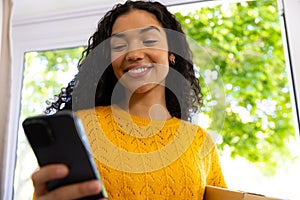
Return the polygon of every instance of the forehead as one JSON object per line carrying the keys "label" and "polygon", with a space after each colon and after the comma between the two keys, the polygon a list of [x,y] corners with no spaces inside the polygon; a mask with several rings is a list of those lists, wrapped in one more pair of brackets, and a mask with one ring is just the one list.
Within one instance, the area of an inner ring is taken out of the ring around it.
{"label": "forehead", "polygon": [[121,15],[118,17],[113,25],[112,30],[112,34],[115,34],[135,29],[139,29],[152,26],[162,28],[162,27],[160,23],[157,19],[155,15],[149,12],[142,10],[133,10],[128,13]]}

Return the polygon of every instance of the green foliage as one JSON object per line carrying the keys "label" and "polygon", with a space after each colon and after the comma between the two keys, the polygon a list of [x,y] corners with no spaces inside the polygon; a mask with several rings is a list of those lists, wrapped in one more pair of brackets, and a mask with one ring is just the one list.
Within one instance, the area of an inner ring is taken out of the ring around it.
{"label": "green foliage", "polygon": [[37,52],[27,52],[25,55],[25,60],[24,75],[22,95],[22,107],[21,116],[22,118],[42,113],[47,105],[45,100],[52,99],[53,101],[54,95],[59,93],[61,88],[66,86],[66,85],[73,77],[77,72],[77,65],[80,58],[81,54],[84,49],[82,46],[77,48],[63,49],[57,50],[53,50]]}
{"label": "green foliage", "polygon": [[[226,116],[221,134],[223,141],[218,145],[221,150],[228,146],[232,157],[241,156],[256,164],[267,174],[271,175],[275,173],[276,168],[291,158],[291,153],[288,148],[289,141],[295,137],[287,76],[283,48],[280,24],[276,0],[269,1],[252,1],[208,8],[204,7],[186,16],[176,12],[176,17],[182,22],[184,31],[203,48],[211,59],[204,59],[199,50],[193,49],[195,63],[201,68],[205,68],[217,71],[224,84],[226,96]],[[210,100],[205,98],[203,111],[211,117],[208,107]],[[205,96],[209,95],[209,91],[205,87],[204,80],[200,78]],[[210,126],[214,126],[213,120]]]}

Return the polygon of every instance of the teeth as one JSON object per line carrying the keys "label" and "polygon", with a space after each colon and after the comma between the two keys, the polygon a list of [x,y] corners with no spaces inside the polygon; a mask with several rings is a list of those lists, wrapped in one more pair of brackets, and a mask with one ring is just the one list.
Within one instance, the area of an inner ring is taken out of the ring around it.
{"label": "teeth", "polygon": [[141,73],[147,70],[147,68],[135,68],[137,69],[132,69],[127,72],[134,73]]}

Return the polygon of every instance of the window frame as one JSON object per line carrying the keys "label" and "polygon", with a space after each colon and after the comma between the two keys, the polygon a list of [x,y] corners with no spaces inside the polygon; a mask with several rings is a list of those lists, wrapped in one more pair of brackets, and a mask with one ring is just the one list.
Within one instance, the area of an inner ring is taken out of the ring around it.
{"label": "window frame", "polygon": [[[82,46],[87,44],[87,40],[94,31],[98,21],[110,7],[106,6],[97,6],[93,8],[83,8],[79,10],[47,14],[42,16],[12,20],[12,43],[13,51],[12,76],[11,99],[8,136],[8,141],[4,172],[4,179],[5,189],[3,199],[13,199],[14,175],[14,171],[16,160],[16,152],[19,122],[20,108],[23,74],[24,56],[25,52],[34,51],[38,51],[61,48],[68,48],[76,46]],[[300,13],[296,10],[300,10],[300,2],[296,0],[278,0],[280,13],[282,17],[282,23],[283,41],[286,41],[285,51],[287,64],[287,68],[290,74],[290,83],[293,87],[291,94],[294,103],[293,108],[295,119],[295,128],[299,134],[299,131],[300,100],[300,57],[296,55],[300,50],[300,39],[296,36],[300,35],[300,28],[297,21],[300,17]],[[193,3],[197,1],[171,0],[163,0],[162,3],[168,6]],[[198,2],[207,2],[212,0],[203,0]]]}
{"label": "window frame", "polygon": [[296,132],[299,134],[300,128],[300,58],[297,54],[297,52],[300,52],[300,39],[298,36],[300,33],[300,27],[296,24],[298,24],[298,20],[300,16],[299,10],[300,8],[300,1],[294,0],[278,0],[279,13],[281,17],[282,37],[283,40],[285,57],[287,70],[289,74],[289,78],[290,86],[292,87],[291,92],[291,101],[295,103],[293,105],[294,123]]}

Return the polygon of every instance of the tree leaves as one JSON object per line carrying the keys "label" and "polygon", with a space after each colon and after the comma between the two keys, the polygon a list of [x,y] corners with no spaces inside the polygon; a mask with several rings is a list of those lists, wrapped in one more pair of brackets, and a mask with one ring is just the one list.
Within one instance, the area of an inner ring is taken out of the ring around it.
{"label": "tree leaves", "polygon": [[[277,167],[291,158],[291,153],[288,148],[288,142],[295,137],[289,91],[289,87],[284,56],[280,24],[276,1],[252,1],[233,4],[219,5],[215,7],[204,7],[186,16],[176,13],[176,17],[182,22],[184,31],[202,46],[210,56],[211,60],[203,60],[200,52],[196,49],[192,49],[194,54],[194,62],[201,68],[216,68],[226,88],[226,116],[221,135],[223,142],[218,145],[220,149],[230,146],[232,157],[241,156],[256,164],[267,174],[274,174]],[[205,104],[203,110],[206,115],[211,116],[211,109],[207,108],[210,103],[210,99],[204,99]],[[200,79],[205,96],[209,96],[209,92],[201,78]],[[213,128],[215,122],[212,122],[209,128]]]}
{"label": "tree leaves", "polygon": [[22,118],[33,115],[42,113],[47,106],[46,101],[50,99],[50,100],[54,100],[56,94],[60,92],[61,88],[66,86],[68,82],[72,79],[77,72],[77,65],[82,53],[84,49],[83,47],[79,47],[75,48],[54,50],[35,52],[27,52],[25,55],[25,61],[24,74],[22,96],[22,108],[21,115]]}

